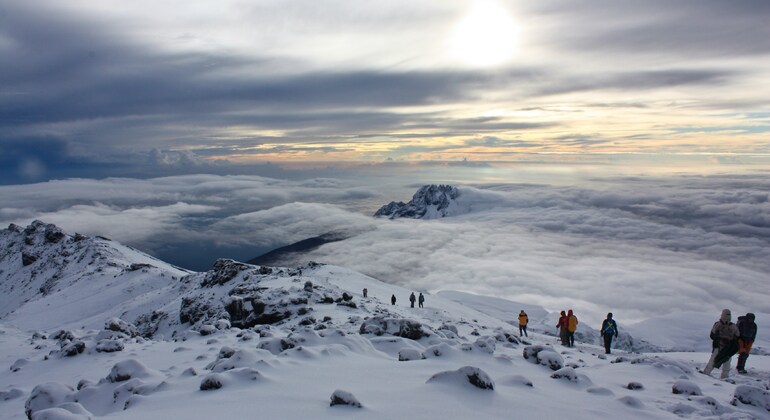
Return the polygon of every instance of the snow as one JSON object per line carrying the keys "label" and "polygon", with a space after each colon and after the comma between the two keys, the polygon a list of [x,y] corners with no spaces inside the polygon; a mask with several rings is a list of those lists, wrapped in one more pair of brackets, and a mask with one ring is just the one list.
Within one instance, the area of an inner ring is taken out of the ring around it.
{"label": "snow", "polygon": [[[698,373],[709,358],[708,332],[715,314],[683,313],[622,327],[634,342],[645,342],[646,353],[615,350],[607,356],[587,325],[572,349],[561,346],[553,328],[557,315],[540,307],[459,292],[426,293],[425,308],[410,308],[407,298],[412,290],[383,282],[342,267],[315,264],[298,268],[241,266],[225,261],[209,273],[186,273],[108,240],[94,240],[106,258],[80,266],[46,265],[60,276],[56,291],[41,295],[38,283],[29,283],[28,270],[18,260],[2,259],[2,289],[22,302],[0,317],[0,391],[0,419],[49,418],[153,419],[158,418],[237,418],[253,415],[286,419],[358,417],[377,419],[406,418],[627,418],[770,418],[770,355],[752,354],[747,362],[748,374],[720,380]],[[247,326],[234,320],[226,307],[239,298],[250,315],[257,307],[290,315],[274,322]],[[513,322],[522,308],[530,315],[529,337],[520,337]],[[760,334],[757,349],[767,348],[768,336],[759,313]],[[62,349],[83,342],[83,350],[67,358]],[[128,270],[134,264],[150,261],[154,266]],[[182,305],[187,305],[189,321],[181,322]],[[56,259],[55,253],[41,245],[40,252]],[[398,305],[390,305],[391,294],[399,297]]]}

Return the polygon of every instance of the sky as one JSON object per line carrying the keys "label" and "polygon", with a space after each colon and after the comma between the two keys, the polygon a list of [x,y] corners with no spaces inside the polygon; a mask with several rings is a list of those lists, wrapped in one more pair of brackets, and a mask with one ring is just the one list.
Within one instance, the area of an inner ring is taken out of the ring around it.
{"label": "sky", "polygon": [[106,1],[0,0],[0,171],[2,184],[29,183],[63,178],[146,177],[198,173],[261,175],[278,177],[312,168],[392,161],[446,161],[497,162],[590,160],[607,156],[649,160],[702,157],[705,166],[713,159],[740,164],[767,164],[770,160],[770,106],[766,86],[770,86],[770,4],[765,1],[595,1],[578,4],[567,0],[529,1],[291,1]]}

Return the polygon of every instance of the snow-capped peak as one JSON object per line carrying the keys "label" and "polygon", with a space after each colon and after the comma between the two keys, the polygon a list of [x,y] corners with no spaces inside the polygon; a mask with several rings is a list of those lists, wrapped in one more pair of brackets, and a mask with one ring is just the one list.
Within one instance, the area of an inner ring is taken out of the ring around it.
{"label": "snow-capped peak", "polygon": [[465,213],[462,206],[458,203],[457,199],[460,195],[460,191],[457,187],[449,185],[437,185],[433,184],[421,187],[414,195],[408,203],[398,202],[394,201],[380,208],[375,214],[376,217],[385,216],[392,219],[402,217],[409,218],[432,219],[445,217]]}

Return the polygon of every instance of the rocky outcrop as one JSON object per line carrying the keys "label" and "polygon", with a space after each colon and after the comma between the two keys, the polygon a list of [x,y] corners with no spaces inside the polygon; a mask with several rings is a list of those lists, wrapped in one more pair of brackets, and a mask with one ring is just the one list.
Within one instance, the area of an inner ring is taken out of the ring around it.
{"label": "rocky outcrop", "polygon": [[451,207],[460,194],[459,190],[456,187],[448,185],[425,185],[419,189],[408,203],[398,202],[392,202],[380,208],[374,215],[375,217],[402,218],[436,218],[445,217],[451,214]]}

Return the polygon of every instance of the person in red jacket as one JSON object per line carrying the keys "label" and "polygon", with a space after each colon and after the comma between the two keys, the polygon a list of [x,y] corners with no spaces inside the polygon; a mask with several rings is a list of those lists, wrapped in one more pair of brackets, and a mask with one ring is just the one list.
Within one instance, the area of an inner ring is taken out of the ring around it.
{"label": "person in red jacket", "polygon": [[562,345],[567,346],[569,345],[568,338],[568,327],[569,321],[565,311],[561,311],[560,317],[556,326],[559,330],[559,336],[561,340]]}

